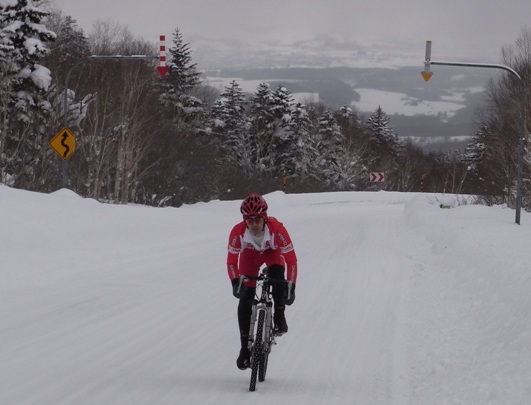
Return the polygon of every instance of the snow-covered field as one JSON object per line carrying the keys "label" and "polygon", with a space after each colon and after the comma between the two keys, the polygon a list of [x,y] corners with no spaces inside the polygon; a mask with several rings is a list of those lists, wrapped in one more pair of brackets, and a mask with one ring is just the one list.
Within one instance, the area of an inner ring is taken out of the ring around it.
{"label": "snow-covered field", "polygon": [[225,267],[227,236],[233,224],[240,220],[239,201],[215,201],[176,208],[105,205],[64,190],[47,195],[0,187],[0,405],[41,405],[290,404],[430,405],[467,404],[528,405],[531,401],[531,214],[523,213],[520,227],[514,223],[514,211],[506,208],[462,205],[449,209],[438,208],[441,201],[452,200],[449,196],[379,192],[359,192],[288,195],[278,192],[266,195],[271,213],[286,224],[296,245],[300,268],[296,302],[287,310],[289,333],[280,338],[271,355],[267,378],[253,394],[248,391],[249,372],[236,369],[235,362],[239,347],[235,305]]}
{"label": "snow-covered field", "polygon": [[397,114],[409,116],[419,115],[432,115],[445,114],[449,117],[454,116],[457,111],[466,107],[462,99],[459,99],[457,93],[452,99],[438,101],[420,100],[402,93],[371,89],[356,88],[356,91],[361,95],[360,101],[351,103],[360,111],[373,113],[385,99],[385,109],[387,114]]}
{"label": "snow-covered field", "polygon": [[356,88],[356,92],[360,94],[360,100],[352,103],[359,111],[366,112],[374,112],[385,99],[385,110],[387,114],[395,114],[408,116],[421,115],[438,115],[443,114],[449,118],[454,116],[457,111],[466,107],[466,101],[464,97],[466,93],[477,93],[485,90],[481,88],[473,87],[465,89],[453,89],[450,96],[442,96],[440,101],[422,100],[412,96],[402,93],[381,90],[362,88]]}
{"label": "snow-covered field", "polygon": [[[357,88],[356,86],[355,91],[360,94],[360,101],[352,102],[352,106],[362,113],[372,113],[382,104],[382,100],[385,100],[384,110],[391,115],[395,114],[408,116],[423,115],[444,115],[448,118],[452,117],[460,110],[466,107],[465,94],[484,91],[484,89],[475,87],[464,89],[455,89],[451,92],[451,96],[443,96],[440,101],[423,100],[403,93],[366,88]],[[254,94],[259,86],[265,80],[248,80],[240,78],[230,77],[206,77],[206,81],[210,86],[214,87],[221,92],[225,91],[232,81],[236,81],[244,93]],[[319,93],[292,93],[295,102],[309,103],[309,101],[319,103]],[[278,79],[278,81],[284,82],[289,87],[289,80]],[[264,82],[276,81],[271,79]]]}

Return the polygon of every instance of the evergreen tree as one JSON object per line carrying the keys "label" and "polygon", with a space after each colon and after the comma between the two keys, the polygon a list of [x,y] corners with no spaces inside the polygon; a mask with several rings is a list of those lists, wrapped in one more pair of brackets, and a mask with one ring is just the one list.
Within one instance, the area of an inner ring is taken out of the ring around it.
{"label": "evergreen tree", "polygon": [[350,123],[353,120],[354,114],[351,108],[346,105],[344,105],[340,108],[339,112],[338,123],[342,123],[340,122],[342,121],[346,123]]}
{"label": "evergreen tree", "polygon": [[287,162],[293,159],[292,149],[294,144],[293,134],[291,126],[291,118],[293,98],[290,92],[284,87],[279,85],[274,91],[271,91],[268,83],[261,83],[258,87],[256,92],[251,99],[250,115],[251,125],[251,139],[254,146],[254,154],[253,159],[261,171],[270,173],[274,175],[282,175],[286,168]]}
{"label": "evergreen tree", "polygon": [[295,133],[291,124],[293,108],[293,98],[290,92],[284,87],[279,85],[272,93],[270,108],[271,113],[274,118],[272,123],[273,137],[271,148],[268,155],[269,159],[268,165],[273,174],[282,175],[291,171],[293,167],[294,152],[294,148],[296,144]]}
{"label": "evergreen tree", "polygon": [[390,150],[394,150],[397,144],[397,140],[396,136],[393,131],[389,126],[390,119],[382,108],[379,105],[375,112],[368,118],[367,122],[370,133],[372,138],[376,144]]}
{"label": "evergreen tree", "polygon": [[273,123],[275,118],[270,108],[273,102],[273,97],[268,83],[260,83],[251,99],[250,110],[250,120],[251,124],[250,133],[251,140],[253,147],[253,155],[252,162],[259,171],[265,171],[269,169],[268,164],[274,130]]}
{"label": "evergreen tree", "polygon": [[309,116],[306,106],[299,102],[295,104],[292,111],[290,124],[293,141],[292,149],[293,158],[285,162],[283,168],[287,175],[295,178],[301,181],[314,180],[320,178],[317,176],[316,163],[318,153],[315,142],[312,136],[313,128],[313,124]]}
{"label": "evergreen tree", "polygon": [[484,158],[486,146],[483,138],[488,135],[488,128],[484,125],[479,129],[478,129],[472,139],[468,143],[465,148],[463,155],[463,161],[471,171],[475,172],[478,168],[478,166],[483,159]]}
{"label": "evergreen tree", "polygon": [[225,89],[225,91],[221,94],[212,107],[213,132],[221,141],[221,147],[224,152],[224,159],[236,167],[242,168],[245,173],[251,172],[252,168],[251,160],[252,148],[249,137],[249,129],[248,120],[246,114],[246,99],[242,89],[236,81],[232,81]]}
{"label": "evergreen tree", "polygon": [[39,162],[39,154],[45,144],[51,105],[47,98],[47,92],[51,83],[50,70],[38,63],[48,51],[44,43],[55,40],[56,34],[45,27],[41,22],[48,13],[40,9],[41,1],[18,0],[0,8],[0,40],[2,44],[0,51],[0,62],[2,66],[1,103],[0,120],[2,124],[0,131],[0,168],[2,181],[9,179],[11,184],[31,186],[35,184],[35,167]]}
{"label": "evergreen tree", "polygon": [[470,193],[486,195],[487,194],[496,194],[501,195],[500,189],[503,183],[501,179],[503,175],[505,164],[499,167],[491,163],[499,159],[499,148],[497,145],[499,138],[494,137],[491,130],[486,124],[482,124],[476,131],[474,136],[468,143],[463,153],[461,160],[468,170],[467,189]]}
{"label": "evergreen tree", "polygon": [[200,73],[197,69],[196,63],[192,63],[190,47],[188,43],[184,43],[180,29],[175,29],[173,36],[173,45],[169,48],[170,58],[168,62],[168,72],[165,77],[161,78],[161,103],[168,108],[173,116],[173,124],[179,126],[185,123],[192,126],[194,120],[198,120],[204,111],[203,104],[201,100],[191,95],[192,90],[200,84]]}
{"label": "evergreen tree", "polygon": [[389,126],[390,119],[382,108],[379,105],[375,112],[368,118],[367,123],[368,131],[370,139],[370,152],[372,156],[371,162],[369,162],[370,171],[384,172],[386,178],[385,187],[389,190],[398,187],[399,177],[397,164],[400,153],[400,143],[397,136]]}
{"label": "evergreen tree", "polygon": [[330,110],[326,110],[321,116],[319,120],[316,137],[317,141],[317,148],[319,155],[317,162],[322,172],[323,180],[327,183],[342,189],[346,186],[346,181],[343,164],[345,160],[344,137],[340,130],[336,120]]}

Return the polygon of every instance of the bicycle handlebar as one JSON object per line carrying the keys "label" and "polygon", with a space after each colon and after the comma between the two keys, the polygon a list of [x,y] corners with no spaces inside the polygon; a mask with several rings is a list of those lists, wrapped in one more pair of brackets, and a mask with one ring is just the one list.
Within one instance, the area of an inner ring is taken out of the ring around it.
{"label": "bicycle handlebar", "polygon": [[[237,291],[239,293],[244,280],[253,280],[258,281],[268,279],[269,281],[269,275],[265,272],[263,272],[257,276],[240,275],[238,288]],[[294,282],[290,280],[289,282],[286,280],[282,280],[287,283],[288,294],[287,297],[288,301],[291,297],[291,288]]]}
{"label": "bicycle handlebar", "polygon": [[262,274],[258,276],[254,276],[240,275],[240,280],[263,280],[267,278],[269,278],[264,274]]}

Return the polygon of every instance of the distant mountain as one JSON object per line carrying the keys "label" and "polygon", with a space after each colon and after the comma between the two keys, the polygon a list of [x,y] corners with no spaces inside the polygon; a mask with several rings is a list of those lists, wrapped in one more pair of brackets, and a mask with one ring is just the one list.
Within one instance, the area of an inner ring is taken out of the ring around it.
{"label": "distant mountain", "polygon": [[273,88],[280,83],[296,96],[307,97],[336,109],[344,105],[352,106],[364,115],[370,114],[380,106],[391,118],[390,126],[402,137],[410,137],[425,148],[438,151],[463,148],[467,139],[475,132],[475,112],[483,102],[487,85],[496,73],[488,69],[433,66],[433,77],[426,83],[420,74],[423,69],[423,56],[419,51],[418,59],[412,67],[413,57],[393,49],[367,48],[354,42],[338,43],[330,39],[300,43],[295,46],[270,45],[250,46],[244,43],[192,43],[193,57],[209,82],[221,90],[232,80],[236,80],[246,92],[253,93],[260,82],[268,82]]}
{"label": "distant mountain", "polygon": [[286,67],[312,67],[316,68],[329,67],[387,67],[410,66],[417,64],[422,65],[424,52],[422,42],[419,43],[419,54],[412,52],[406,52],[402,49],[397,49],[384,44],[363,45],[355,41],[340,41],[327,37],[322,37],[317,39],[304,41],[280,43],[262,42],[257,44],[249,42],[243,38],[239,41],[228,41],[196,40],[190,42],[194,52],[193,58],[201,66],[207,70],[222,69],[229,67],[242,69],[255,68]]}

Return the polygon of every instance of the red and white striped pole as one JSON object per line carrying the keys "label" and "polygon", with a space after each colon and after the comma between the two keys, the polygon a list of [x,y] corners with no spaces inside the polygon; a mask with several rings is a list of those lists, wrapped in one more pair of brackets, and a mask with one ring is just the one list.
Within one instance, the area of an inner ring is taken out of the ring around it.
{"label": "red and white striped pole", "polygon": [[165,35],[161,35],[160,37],[159,56],[159,65],[157,69],[160,75],[163,77],[167,74],[168,71],[168,67],[166,65],[166,52],[165,39]]}

